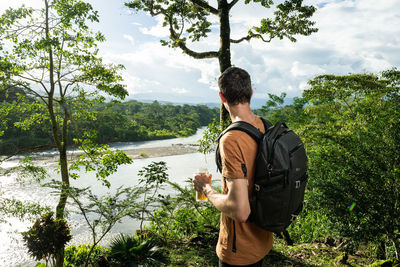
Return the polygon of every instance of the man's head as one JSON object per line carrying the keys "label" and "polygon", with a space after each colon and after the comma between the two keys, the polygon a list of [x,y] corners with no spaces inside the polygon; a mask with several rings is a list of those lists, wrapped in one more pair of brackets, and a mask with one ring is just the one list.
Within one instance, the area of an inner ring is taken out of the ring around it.
{"label": "man's head", "polygon": [[251,83],[250,75],[244,70],[236,67],[230,67],[223,72],[220,76],[218,80],[218,85],[220,90],[225,100],[226,98],[227,103],[234,105],[241,103],[250,103],[250,99],[252,94]]}

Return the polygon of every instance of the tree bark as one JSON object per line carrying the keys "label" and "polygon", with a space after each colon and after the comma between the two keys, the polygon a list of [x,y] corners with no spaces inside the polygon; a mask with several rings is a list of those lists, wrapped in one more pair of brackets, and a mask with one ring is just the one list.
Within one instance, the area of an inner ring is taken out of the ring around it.
{"label": "tree bark", "polygon": [[[230,38],[230,28],[229,13],[230,9],[229,5],[226,0],[218,0],[218,14],[220,22],[220,43],[219,58],[218,56],[220,71],[222,73],[231,66]],[[225,108],[223,104],[221,104],[220,109],[220,123],[221,129],[224,121],[229,120],[229,113]]]}
{"label": "tree bark", "polygon": [[[45,0],[45,22],[46,40],[48,46],[49,62],[49,79],[50,87],[48,104],[48,108],[50,116],[52,127],[52,132],[54,140],[59,152],[60,164],[61,169],[62,187],[60,194],[60,198],[58,204],[56,208],[56,219],[64,219],[64,211],[67,199],[67,190],[69,186],[68,167],[66,151],[66,130],[67,124],[63,125],[62,141],[60,139],[56,117],[54,112],[53,99],[55,91],[54,72],[54,62],[53,51],[52,46],[50,42],[49,15],[49,5],[48,0]],[[64,260],[64,248],[62,248],[56,252],[55,259],[56,259],[55,266],[58,267],[62,267]],[[68,114],[64,114],[65,117]]]}
{"label": "tree bark", "polygon": [[392,240],[393,243],[395,248],[395,255],[397,259],[400,259],[400,244],[397,238],[394,236]]}

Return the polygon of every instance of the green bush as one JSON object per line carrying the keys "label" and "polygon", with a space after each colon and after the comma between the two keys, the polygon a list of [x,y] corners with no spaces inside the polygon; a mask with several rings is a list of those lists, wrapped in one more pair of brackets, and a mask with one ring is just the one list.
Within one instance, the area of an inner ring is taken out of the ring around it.
{"label": "green bush", "polygon": [[[90,251],[91,247],[91,245],[87,244],[80,244],[82,245],[74,246],[69,246],[69,247],[65,249],[64,260],[64,266],[67,267],[83,266],[86,263],[87,257]],[[100,246],[95,246],[90,256],[89,264],[93,266],[97,266],[96,264],[101,260],[103,256],[109,252],[109,250]]]}
{"label": "green bush", "polygon": [[324,238],[330,236],[335,236],[331,221],[328,216],[324,213],[320,212],[320,210],[306,205],[296,221],[291,225],[288,229],[290,236],[295,243],[308,243],[320,238]]}
{"label": "green bush", "polygon": [[216,241],[218,230],[220,214],[216,208],[208,201],[202,201],[200,202],[195,200],[195,193],[191,185],[183,188],[175,183],[168,182],[178,193],[174,196],[158,196],[158,202],[160,203],[160,207],[153,212],[150,224],[150,231],[167,245],[174,244],[186,241],[196,237],[201,237],[205,243]]}
{"label": "green bush", "polygon": [[144,239],[140,238],[142,237],[125,235],[121,234],[120,236],[116,238],[111,242],[110,249],[110,254],[111,266],[124,266],[128,267],[139,266],[160,266],[168,262],[168,258],[165,250],[158,246],[158,242],[154,239]]}
{"label": "green bush", "polygon": [[46,259],[46,265],[49,260],[51,260],[54,262],[56,254],[62,249],[64,249],[65,244],[73,237],[70,234],[70,229],[65,220],[61,219],[53,219],[53,213],[46,213],[39,219],[37,219],[33,226],[26,232],[22,233],[24,242],[25,242],[31,256],[37,260],[41,260]]}

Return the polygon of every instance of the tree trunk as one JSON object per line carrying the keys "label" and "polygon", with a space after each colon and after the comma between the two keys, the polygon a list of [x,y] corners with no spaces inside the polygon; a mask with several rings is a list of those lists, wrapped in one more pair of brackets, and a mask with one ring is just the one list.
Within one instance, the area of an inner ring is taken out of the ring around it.
{"label": "tree trunk", "polygon": [[[229,6],[226,0],[218,0],[218,6],[220,25],[220,43],[219,58],[218,56],[220,71],[222,73],[231,66],[230,38],[230,30],[229,11],[230,13]],[[223,104],[221,104],[220,109],[220,126],[222,127],[225,121],[229,120],[229,113],[225,108]]]}
{"label": "tree trunk", "polygon": [[400,258],[400,243],[398,239],[397,239],[395,235],[392,240],[393,243],[395,248],[395,255],[397,259],[400,259],[399,256]]}

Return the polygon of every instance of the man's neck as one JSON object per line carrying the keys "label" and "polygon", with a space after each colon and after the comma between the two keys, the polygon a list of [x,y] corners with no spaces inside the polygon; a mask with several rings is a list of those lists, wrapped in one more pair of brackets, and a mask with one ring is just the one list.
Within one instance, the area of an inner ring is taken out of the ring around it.
{"label": "man's neck", "polygon": [[249,123],[253,123],[257,117],[251,110],[249,104],[250,103],[240,103],[236,105],[229,105],[229,108],[228,108],[230,116],[232,122],[239,121],[244,121]]}

